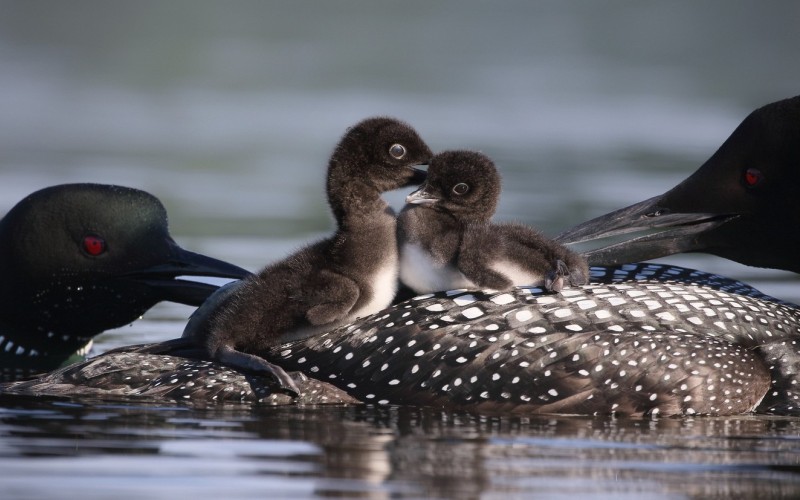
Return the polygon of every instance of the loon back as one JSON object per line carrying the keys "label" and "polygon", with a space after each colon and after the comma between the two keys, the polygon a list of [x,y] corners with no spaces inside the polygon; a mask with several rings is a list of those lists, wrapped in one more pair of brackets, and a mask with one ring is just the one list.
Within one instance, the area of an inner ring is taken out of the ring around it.
{"label": "loon back", "polygon": [[[362,400],[386,404],[430,404],[488,410],[552,413],[691,414],[732,414],[754,410],[770,388],[771,350],[799,331],[797,308],[774,300],[737,281],[682,268],[645,264],[608,270],[594,267],[594,284],[564,290],[560,296],[545,294],[539,289],[523,288],[495,295],[456,291],[418,297],[360,323],[274,350],[274,359],[282,365],[303,371],[347,390]],[[625,281],[633,275],[645,279],[635,282]],[[785,356],[785,349],[777,349],[775,357]],[[785,399],[795,397],[789,388]],[[782,375],[773,370],[773,379]]]}
{"label": "loon back", "polygon": [[301,373],[293,373],[293,379],[301,391],[298,399],[288,395],[275,382],[272,377],[243,373],[201,357],[192,343],[184,338],[157,344],[147,344],[127,346],[109,351],[89,360],[73,364],[36,378],[0,384],[0,394],[75,398],[84,397],[115,401],[165,402],[172,401],[198,407],[216,404],[243,403],[274,405],[305,404],[332,404],[355,403],[357,400],[329,384],[307,377]]}

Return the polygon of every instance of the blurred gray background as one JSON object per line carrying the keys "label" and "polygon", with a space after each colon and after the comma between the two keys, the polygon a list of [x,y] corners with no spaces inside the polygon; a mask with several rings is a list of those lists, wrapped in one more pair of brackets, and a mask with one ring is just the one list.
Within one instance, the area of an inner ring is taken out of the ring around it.
{"label": "blurred gray background", "polygon": [[[470,147],[493,156],[504,178],[504,191],[497,219],[523,221],[552,234],[601,213],[661,193],[696,169],[750,111],[763,104],[800,93],[800,3],[791,1],[563,2],[405,1],[401,2],[95,1],[50,2],[0,1],[0,214],[33,190],[56,183],[92,181],[139,187],[160,197],[169,210],[172,230],[183,244],[254,269],[331,228],[323,188],[328,154],[348,126],[369,115],[392,114],[413,124],[434,150]],[[749,270],[692,257],[689,263],[747,278]],[[399,207],[405,193],[395,193],[389,198]]]}

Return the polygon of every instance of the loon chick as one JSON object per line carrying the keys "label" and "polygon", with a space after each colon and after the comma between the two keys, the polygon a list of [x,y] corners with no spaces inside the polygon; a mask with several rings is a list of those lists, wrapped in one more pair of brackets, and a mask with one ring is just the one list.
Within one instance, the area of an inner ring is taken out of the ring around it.
{"label": "loon chick", "polygon": [[752,112],[722,145],[696,172],[664,194],[579,224],[558,236],[557,240],[565,244],[593,240],[604,237],[648,229],[661,231],[584,253],[591,265],[612,265],[656,258],[681,252],[706,252],[752,266],[781,269],[800,273],[800,198],[800,144],[800,95],[766,105]]}
{"label": "loon chick", "polygon": [[419,293],[468,288],[490,289],[504,291],[515,285],[543,286],[550,291],[561,291],[565,281],[575,286],[588,282],[588,267],[582,257],[527,226],[512,223],[492,224],[490,220],[496,209],[500,193],[500,177],[491,159],[482,153],[470,151],[446,151],[431,158],[426,183],[406,198],[407,204],[398,216],[398,234],[401,255],[400,276],[402,283]]}
{"label": "loon chick", "polygon": [[178,276],[205,276],[242,278],[250,274],[245,270],[222,261],[187,251],[178,246],[168,232],[166,210],[156,197],[136,189],[102,184],[66,184],[46,188],[29,195],[12,208],[0,222],[0,379],[9,380],[57,368],[102,331],[130,323],[160,301],[171,301],[198,306],[218,287],[203,283],[174,279]]}
{"label": "loon chick", "polygon": [[338,227],[333,235],[306,247],[213,297],[196,312],[204,320],[190,322],[184,335],[193,338],[206,349],[211,358],[241,370],[272,374],[285,390],[299,392],[292,380],[283,370],[259,357],[269,347],[291,339],[313,335],[378,311],[389,305],[396,294],[398,265],[395,215],[380,194],[424,181],[424,172],[412,167],[427,163],[433,153],[409,125],[392,118],[378,117],[364,120],[347,131],[330,158],[327,177],[327,197]]}

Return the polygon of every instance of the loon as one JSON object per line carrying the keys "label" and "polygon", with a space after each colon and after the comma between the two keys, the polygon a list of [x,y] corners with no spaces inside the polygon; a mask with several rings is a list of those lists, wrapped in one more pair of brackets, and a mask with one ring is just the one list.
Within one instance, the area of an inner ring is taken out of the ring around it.
{"label": "loon", "polygon": [[800,273],[800,197],[798,193],[800,181],[800,95],[767,105],[751,113],[713,155],[693,174],[666,193],[580,224],[564,232],[555,239],[564,243],[574,243],[650,229],[656,232],[583,253],[592,265],[608,265],[652,259],[681,252],[705,252],[752,266],[779,269]]}
{"label": "loon", "polygon": [[197,313],[203,320],[190,321],[186,334],[207,350],[208,356],[231,367],[273,375],[285,390],[300,393],[293,381],[281,368],[266,361],[259,355],[270,347],[292,339],[314,335],[379,311],[390,305],[397,291],[398,258],[395,213],[381,197],[382,193],[422,182],[426,173],[413,167],[427,163],[433,154],[414,129],[407,124],[392,118],[377,117],[364,120],[349,129],[332,153],[327,172],[327,197],[338,227],[333,235],[304,248],[220,293],[219,297],[206,302]]}
{"label": "loon", "polygon": [[102,331],[130,323],[158,302],[167,300],[195,306],[199,305],[218,287],[198,282],[174,279],[178,276],[208,276],[243,279],[250,272],[222,261],[187,251],[178,246],[168,232],[166,211],[158,199],[143,191],[119,186],[95,184],[66,184],[45,188],[29,195],[12,208],[0,222],[0,379],[9,380],[57,368]]}
{"label": "loon", "polygon": [[162,343],[121,348],[32,380],[0,385],[0,393],[74,398],[85,396],[110,400],[177,401],[193,406],[237,402],[278,405],[362,402],[380,405],[396,404],[423,405],[502,414],[552,413],[640,415],[733,415],[752,411],[797,414],[793,358],[786,354],[796,352],[800,320],[797,307],[771,298],[741,282],[684,268],[644,263],[591,269],[591,283],[552,294],[541,288],[522,287],[495,293],[458,290],[419,296],[332,331],[270,348],[265,357],[289,371],[300,392],[296,401],[269,377],[236,371],[207,359],[183,338]]}
{"label": "loon", "polygon": [[560,291],[565,284],[580,285],[588,281],[588,267],[582,257],[527,226],[511,223],[493,224],[490,220],[496,209],[500,193],[500,177],[492,160],[482,153],[471,151],[446,151],[433,157],[428,168],[428,175],[424,184],[406,198],[406,205],[398,217],[398,234],[401,258],[400,279],[417,294],[462,288],[507,291],[514,285],[543,285],[549,291]]}
{"label": "loon", "polygon": [[[455,290],[420,296],[317,336],[272,347],[266,358],[288,370],[298,370],[365,403],[431,405],[487,412],[647,415],[727,415],[751,412],[800,415],[800,394],[796,388],[800,372],[800,308],[765,295],[745,283],[716,275],[663,264],[626,263],[590,266],[590,283],[551,294],[540,288],[520,287],[497,293]],[[795,236],[781,226],[798,211],[769,212],[796,203],[792,187],[798,187],[800,100],[797,96],[754,111],[712,157],[673,192],[694,193],[696,203],[670,196],[671,212],[644,212],[666,228],[673,221],[679,225],[650,241],[637,239],[602,256],[609,259],[616,250],[642,256],[651,242],[675,242],[658,249],[661,255],[693,250],[740,257],[741,262],[796,271],[796,264],[786,259]],[[133,397],[156,386],[154,375],[172,373],[180,362],[191,366],[208,362],[168,353],[175,347],[169,343],[127,348],[51,373],[47,377],[0,386],[0,391],[9,394],[69,395],[76,392],[109,397],[107,360],[130,353],[147,353],[147,360],[161,370],[144,375],[139,367],[117,373],[125,386],[116,393]],[[219,377],[192,378],[190,366],[182,366],[182,377],[158,378],[159,385],[175,383],[175,391],[193,390],[188,385],[209,387],[184,399],[197,401],[220,384]],[[778,234],[757,233],[771,245],[756,249],[748,229],[760,221]],[[578,226],[580,233],[565,232],[563,242],[609,231]],[[253,402],[266,399],[246,391],[237,400]],[[707,190],[712,185],[728,186],[727,190]],[[736,251],[751,247],[752,257]],[[624,231],[624,221],[610,231]]]}

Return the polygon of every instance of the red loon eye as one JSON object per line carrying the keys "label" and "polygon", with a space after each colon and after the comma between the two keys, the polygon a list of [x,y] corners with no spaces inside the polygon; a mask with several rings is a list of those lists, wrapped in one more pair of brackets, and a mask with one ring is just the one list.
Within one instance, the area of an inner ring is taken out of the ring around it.
{"label": "red loon eye", "polygon": [[745,184],[749,187],[753,187],[759,184],[763,179],[763,175],[760,170],[753,168],[748,168],[744,174],[744,180]]}
{"label": "red loon eye", "polygon": [[104,239],[98,236],[94,235],[86,235],[83,240],[83,248],[86,253],[92,256],[96,256],[100,255],[106,251],[106,243]]}

